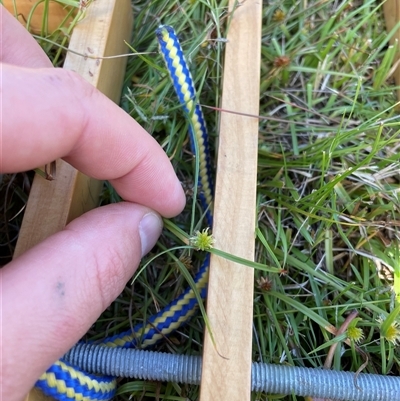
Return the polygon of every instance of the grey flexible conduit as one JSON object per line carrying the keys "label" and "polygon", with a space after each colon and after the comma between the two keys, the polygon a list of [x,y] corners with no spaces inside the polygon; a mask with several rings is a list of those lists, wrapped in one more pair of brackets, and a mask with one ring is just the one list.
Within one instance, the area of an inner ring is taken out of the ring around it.
{"label": "grey flexible conduit", "polygon": [[[400,377],[386,376],[371,374],[356,373],[309,368],[267,364],[252,362],[252,391],[275,394],[307,396],[328,399],[334,401],[400,401]],[[177,355],[132,349],[116,348],[87,344],[78,344],[65,355],[64,359],[88,372],[113,376],[193,384],[199,384],[201,375],[202,359],[198,356]]]}

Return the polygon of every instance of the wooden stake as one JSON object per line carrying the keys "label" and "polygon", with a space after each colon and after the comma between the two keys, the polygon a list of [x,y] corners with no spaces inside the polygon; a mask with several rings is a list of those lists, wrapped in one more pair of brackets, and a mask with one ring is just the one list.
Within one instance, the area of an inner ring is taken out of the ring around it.
{"label": "wooden stake", "polygon": [[[383,6],[386,26],[388,33],[399,23],[400,19],[400,5],[399,0],[386,0]],[[397,29],[395,34],[390,40],[390,44],[398,46],[397,56],[395,62],[400,62],[400,29]],[[400,63],[394,72],[394,76],[396,85],[400,86]],[[397,100],[400,101],[400,88],[397,92]]]}
{"label": "wooden stake", "polygon": [[[60,159],[57,163],[56,180],[48,181],[39,176],[35,177],[29,198],[14,257],[18,256],[50,235],[60,230],[72,219],[93,208],[97,205],[102,183],[85,176]],[[68,48],[84,55],[101,57],[125,54],[130,51],[123,41],[130,41],[132,30],[132,12],[130,0],[103,0],[92,2],[88,8],[86,16],[75,28]],[[78,73],[115,102],[119,102],[127,58],[125,57],[105,60],[90,58],[68,52],[64,67]],[[43,401],[47,399],[40,391],[31,391],[25,400],[32,401]]]}
{"label": "wooden stake", "polygon": [[[213,255],[211,261],[207,303],[207,311],[215,344],[211,341],[210,333],[205,335],[200,401],[243,401],[250,400],[251,388],[251,351],[252,341],[253,269],[245,267]],[[214,224],[213,233],[216,239],[216,247],[222,250],[253,261],[254,255],[254,247],[258,132],[258,119],[222,112],[220,126]],[[255,115],[259,114],[260,64],[261,38],[261,2],[257,0],[248,0],[239,4],[235,1],[230,1],[230,10],[237,6],[230,22],[225,55],[222,109]]]}

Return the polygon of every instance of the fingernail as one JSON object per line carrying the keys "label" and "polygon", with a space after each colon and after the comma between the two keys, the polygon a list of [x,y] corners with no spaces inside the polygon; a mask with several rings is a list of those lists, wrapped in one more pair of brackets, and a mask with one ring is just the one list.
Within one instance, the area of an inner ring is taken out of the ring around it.
{"label": "fingernail", "polygon": [[139,232],[141,240],[142,258],[146,254],[152,249],[159,237],[161,233],[163,225],[160,217],[155,213],[150,212],[145,215],[140,222],[139,227]]}

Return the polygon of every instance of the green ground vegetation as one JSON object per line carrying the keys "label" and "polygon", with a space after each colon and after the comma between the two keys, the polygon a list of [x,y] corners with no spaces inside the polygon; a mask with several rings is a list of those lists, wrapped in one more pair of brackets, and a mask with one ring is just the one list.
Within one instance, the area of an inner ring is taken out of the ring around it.
{"label": "green ground vegetation", "polygon": [[[254,214],[257,223],[255,260],[266,268],[253,264],[255,273],[253,361],[392,375],[400,375],[400,119],[392,68],[397,48],[389,45],[390,34],[385,29],[381,3],[374,1],[294,0],[276,1],[263,2],[263,16],[257,202]],[[230,17],[225,0],[179,1],[141,0],[133,2],[135,17],[131,47],[133,54],[128,61],[121,106],[156,138],[169,156],[187,193],[188,203],[184,213],[169,223],[157,246],[143,263],[167,250],[183,244],[177,230],[183,231],[187,238],[202,226],[202,210],[192,198],[194,190],[194,162],[188,144],[188,123],[178,103],[157,47],[154,31],[161,24],[172,25],[178,33],[198,89],[199,102],[203,105],[214,153],[218,132],[219,110],[223,71],[223,54]],[[203,253],[174,250],[158,256],[138,274],[117,300],[90,330],[88,337],[98,339],[126,330],[168,305],[187,285],[182,269],[195,273]],[[121,382],[118,392],[119,400],[197,400],[197,386],[136,381]],[[204,324],[201,314],[161,344],[156,349],[181,354],[201,354]],[[61,30],[42,41],[58,63],[62,62],[57,47],[48,41],[66,41]],[[252,400],[268,400],[303,401],[303,397],[253,394]],[[110,186],[105,185],[102,203],[118,201],[118,197]]]}

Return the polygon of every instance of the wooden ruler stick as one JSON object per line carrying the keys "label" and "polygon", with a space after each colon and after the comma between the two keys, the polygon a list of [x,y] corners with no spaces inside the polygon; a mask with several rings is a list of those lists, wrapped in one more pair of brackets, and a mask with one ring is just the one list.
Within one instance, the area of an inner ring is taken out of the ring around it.
{"label": "wooden ruler stick", "polygon": [[[207,312],[215,345],[207,331],[205,336],[201,384],[200,401],[243,401],[250,400],[251,390],[251,366],[253,285],[254,277],[253,269],[237,264],[212,254],[211,260],[207,304]],[[216,240],[216,247],[222,250],[253,261],[254,253],[258,129],[258,119],[230,113],[221,112],[213,235]],[[261,2],[257,0],[247,0],[239,4],[235,1],[230,1],[230,10],[233,14],[229,27],[225,55],[222,100],[222,109],[258,116],[259,110],[261,32]]]}

